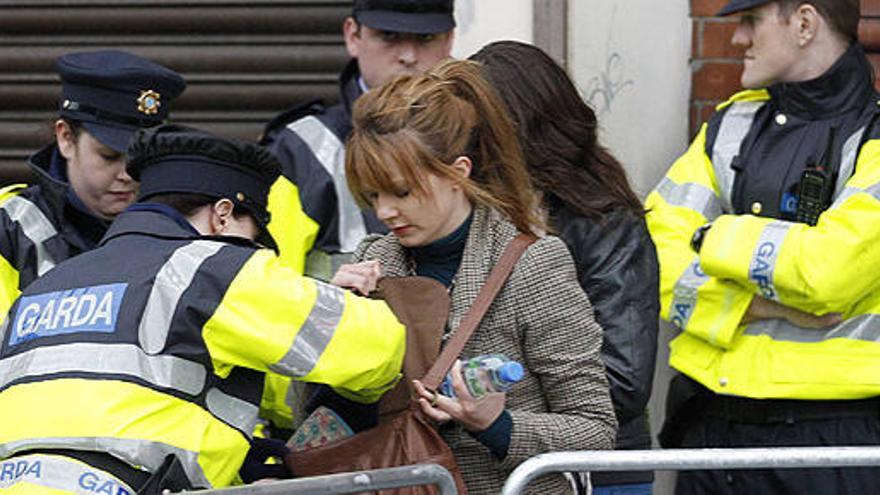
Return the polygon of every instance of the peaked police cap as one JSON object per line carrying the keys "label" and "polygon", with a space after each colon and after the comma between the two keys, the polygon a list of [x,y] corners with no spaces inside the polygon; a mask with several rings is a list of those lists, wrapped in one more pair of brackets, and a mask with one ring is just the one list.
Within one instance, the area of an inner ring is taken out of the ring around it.
{"label": "peaked police cap", "polygon": [[715,15],[720,16],[724,16],[763,5],[769,3],[770,3],[774,0],[731,0]]}
{"label": "peaked police cap", "polygon": [[168,115],[171,101],[185,90],[185,82],[179,74],[161,65],[128,52],[116,50],[69,53],[57,58],[56,69],[62,81],[60,116],[82,122],[88,132],[102,143],[119,152],[125,152],[132,135],[137,129],[162,124]]}
{"label": "peaked police cap", "polygon": [[132,140],[127,157],[127,170],[130,176],[141,183],[138,201],[143,202],[156,195],[172,193],[197,194],[219,199],[228,199],[251,214],[265,233],[270,217],[267,209],[269,190],[281,173],[281,167],[270,152],[258,144],[223,138],[195,128],[179,125],[168,124],[137,131]]}
{"label": "peaked police cap", "polygon": [[456,25],[453,13],[454,7],[454,0],[355,0],[353,11],[353,17],[360,23],[374,29],[395,32],[423,34],[443,33],[454,29]]}

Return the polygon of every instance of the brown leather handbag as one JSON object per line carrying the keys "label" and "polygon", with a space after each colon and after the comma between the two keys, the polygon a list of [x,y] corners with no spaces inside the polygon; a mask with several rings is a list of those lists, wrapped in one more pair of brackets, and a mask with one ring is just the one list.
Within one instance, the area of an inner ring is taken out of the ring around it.
{"label": "brown leather handbag", "polygon": [[[508,245],[459,327],[436,360],[449,307],[449,298],[442,285],[424,277],[390,278],[380,282],[380,293],[407,329],[407,349],[403,365],[404,378],[395,389],[384,396],[379,408],[383,415],[379,426],[334,443],[289,454],[285,460],[291,471],[298,477],[394,467],[413,464],[434,463],[445,467],[453,476],[460,494],[466,495],[467,490],[452,451],[437,431],[437,426],[421,411],[411,386],[411,379],[424,375],[421,381],[429,390],[436,390],[469,339],[525,249],[534,241],[533,237],[521,234]],[[438,493],[434,486],[418,486],[380,491],[382,495],[425,495]]]}

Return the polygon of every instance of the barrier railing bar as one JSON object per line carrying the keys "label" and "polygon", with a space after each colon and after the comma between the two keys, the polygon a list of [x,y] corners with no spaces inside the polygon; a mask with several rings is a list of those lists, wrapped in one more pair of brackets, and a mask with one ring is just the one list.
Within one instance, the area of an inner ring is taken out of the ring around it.
{"label": "barrier railing bar", "polygon": [[373,470],[261,483],[237,487],[193,492],[202,495],[314,495],[347,494],[368,491],[425,485],[437,485],[441,495],[458,495],[454,480],[448,470],[438,464],[420,464],[415,465]]}
{"label": "barrier railing bar", "polygon": [[880,447],[791,447],[735,449],[670,449],[650,450],[561,452],[542,454],[529,459],[516,468],[508,478],[501,493],[505,495],[519,495],[531,481],[545,474],[556,472],[597,471],[733,469],[739,469],[880,466]]}

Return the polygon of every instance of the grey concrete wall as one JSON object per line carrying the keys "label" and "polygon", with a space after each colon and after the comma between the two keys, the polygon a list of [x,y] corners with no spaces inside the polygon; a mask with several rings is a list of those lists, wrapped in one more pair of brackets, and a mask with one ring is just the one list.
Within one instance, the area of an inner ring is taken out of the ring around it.
{"label": "grey concrete wall", "polygon": [[532,23],[533,15],[532,0],[457,0],[455,4],[457,27],[455,44],[453,50],[453,56],[460,58],[466,58],[483,46],[492,41],[509,39],[527,42],[533,42],[533,28]]}
{"label": "grey concrete wall", "polygon": [[[688,105],[691,81],[688,63],[691,49],[691,29],[688,0],[632,0],[620,1],[598,0],[579,0],[569,2],[569,69],[585,98],[597,113],[602,130],[601,140],[625,166],[635,189],[643,198],[654,187],[674,160],[685,150],[688,140]],[[664,323],[661,332],[654,387],[649,409],[653,435],[658,432],[664,416],[664,399],[672,372],[668,365],[668,343],[674,333],[672,327]],[[671,495],[675,473],[663,472],[658,474],[655,495]]]}

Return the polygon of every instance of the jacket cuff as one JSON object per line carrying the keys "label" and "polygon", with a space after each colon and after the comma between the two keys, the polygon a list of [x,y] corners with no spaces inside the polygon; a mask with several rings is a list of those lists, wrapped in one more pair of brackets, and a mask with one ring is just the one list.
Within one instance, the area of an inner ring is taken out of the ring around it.
{"label": "jacket cuff", "polygon": [[506,457],[510,443],[512,428],[512,417],[508,411],[504,410],[498,418],[485,430],[478,432],[469,432],[475,439],[488,448],[499,461]]}
{"label": "jacket cuff", "polygon": [[701,268],[707,275],[721,279],[733,280],[746,285],[749,280],[749,271],[753,255],[765,220],[768,224],[771,219],[762,219],[745,215],[722,215],[713,222],[712,226],[705,235],[699,256]]}
{"label": "jacket cuff", "polygon": [[773,219],[744,215],[724,215],[717,220],[707,234],[700,255],[700,266],[706,274],[717,278],[735,281],[740,284],[755,288],[757,293],[768,299],[779,300],[774,280],[776,265],[786,237],[793,224]]}

